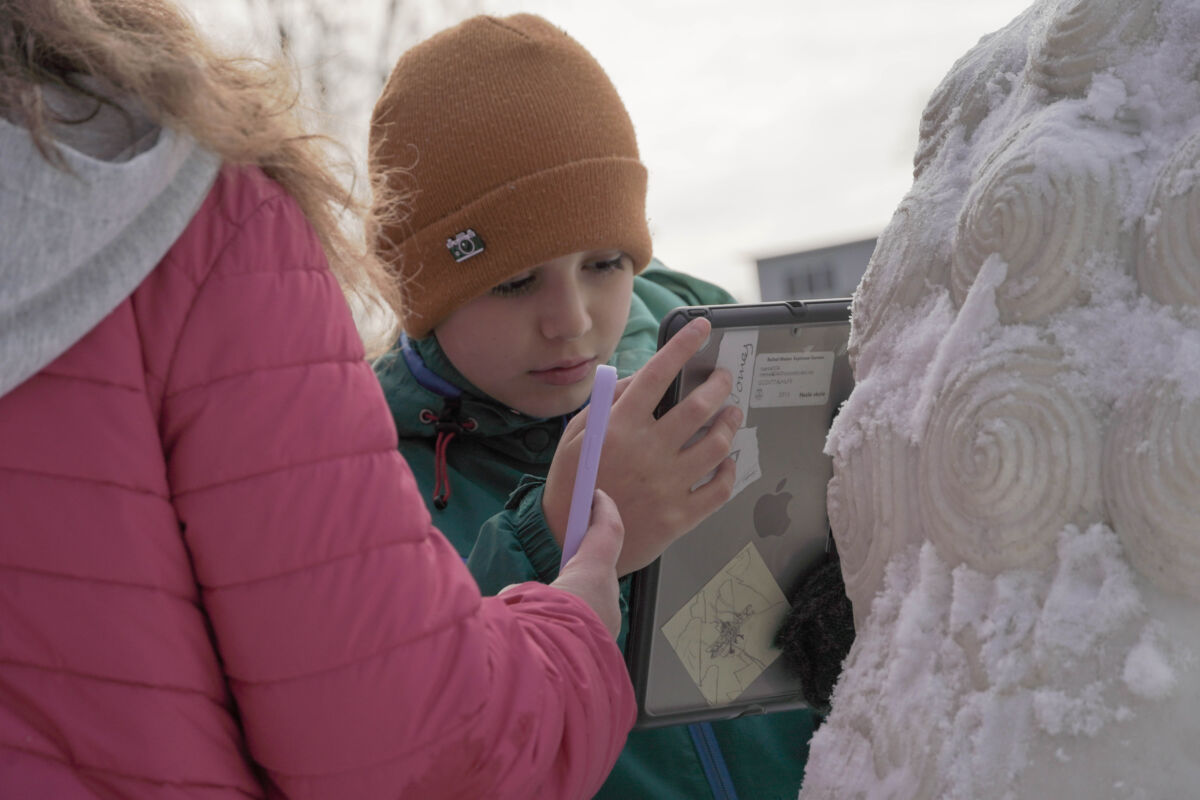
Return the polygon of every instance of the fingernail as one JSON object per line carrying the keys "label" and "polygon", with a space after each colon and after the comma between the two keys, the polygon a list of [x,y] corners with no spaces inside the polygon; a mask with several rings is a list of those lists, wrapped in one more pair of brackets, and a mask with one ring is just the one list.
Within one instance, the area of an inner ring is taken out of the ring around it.
{"label": "fingernail", "polygon": [[740,407],[736,406],[731,406],[734,410],[733,416],[733,420],[736,427],[741,427],[744,419],[744,414]]}

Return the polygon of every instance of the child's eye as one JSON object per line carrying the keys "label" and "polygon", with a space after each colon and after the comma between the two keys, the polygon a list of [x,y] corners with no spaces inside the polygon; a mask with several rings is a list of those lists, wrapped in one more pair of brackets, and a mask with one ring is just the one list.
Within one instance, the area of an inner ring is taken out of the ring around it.
{"label": "child's eye", "polygon": [[536,274],[532,273],[527,273],[495,286],[490,290],[490,294],[497,296],[511,296],[525,293],[533,289],[536,282]]}
{"label": "child's eye", "polygon": [[624,268],[629,259],[623,254],[619,254],[609,258],[590,262],[585,266],[598,272],[606,272],[620,270]]}

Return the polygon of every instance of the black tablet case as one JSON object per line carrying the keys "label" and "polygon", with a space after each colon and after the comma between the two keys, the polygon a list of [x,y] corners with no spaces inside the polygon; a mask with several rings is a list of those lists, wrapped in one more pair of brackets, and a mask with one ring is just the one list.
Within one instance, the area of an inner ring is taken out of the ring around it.
{"label": "black tablet case", "polygon": [[[761,475],[704,522],[669,547],[659,559],[632,577],[630,626],[625,654],[637,697],[639,728],[731,718],[805,706],[795,678],[787,673],[777,650],[763,651],[764,636],[772,640],[798,582],[825,557],[830,541],[825,499],[832,461],[822,451],[831,420],[853,386],[846,350],[849,327],[849,299],[678,308],[666,316],[660,325],[659,348],[691,319],[704,315],[714,326],[708,343],[683,369],[657,411],[661,415],[713,371],[725,335],[736,349],[743,349],[754,329],[753,373],[741,358],[735,380],[751,378],[749,405],[743,427],[756,429]],[[771,591],[764,570],[777,588]]]}

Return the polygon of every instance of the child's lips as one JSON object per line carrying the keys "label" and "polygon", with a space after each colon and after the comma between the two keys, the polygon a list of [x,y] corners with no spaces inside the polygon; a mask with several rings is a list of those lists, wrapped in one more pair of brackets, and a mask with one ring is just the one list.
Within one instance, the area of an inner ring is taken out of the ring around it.
{"label": "child's lips", "polygon": [[563,360],[544,369],[531,370],[529,374],[540,381],[553,385],[570,385],[585,379],[593,374],[596,363],[596,357]]}

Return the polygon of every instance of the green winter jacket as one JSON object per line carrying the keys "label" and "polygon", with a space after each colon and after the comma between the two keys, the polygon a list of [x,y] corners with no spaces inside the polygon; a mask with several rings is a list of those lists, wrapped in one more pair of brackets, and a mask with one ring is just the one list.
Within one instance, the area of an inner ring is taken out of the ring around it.
{"label": "green winter jacket", "polygon": [[[398,347],[383,356],[374,364],[398,430],[400,451],[410,465],[436,525],[462,555],[485,594],[494,594],[509,584],[533,580],[548,582],[556,578],[562,551],[550,533],[541,510],[543,482],[567,418],[534,419],[502,406],[471,385],[445,357],[433,336],[409,343],[417,356],[421,382]],[[698,726],[675,726],[632,733],[612,773],[596,798],[672,798],[737,797],[743,800],[793,799],[799,790],[815,720],[810,711],[794,711]],[[629,321],[611,363],[622,378],[640,368],[656,351],[659,320],[677,306],[735,302],[723,289],[652,263],[635,281]],[[722,781],[705,777],[714,760],[707,752],[716,741],[737,795],[719,791]],[[441,380],[462,391],[458,399],[448,401],[435,389]],[[444,481],[438,481],[437,446],[440,427],[444,450]],[[623,581],[623,596],[628,594],[628,581]]]}

